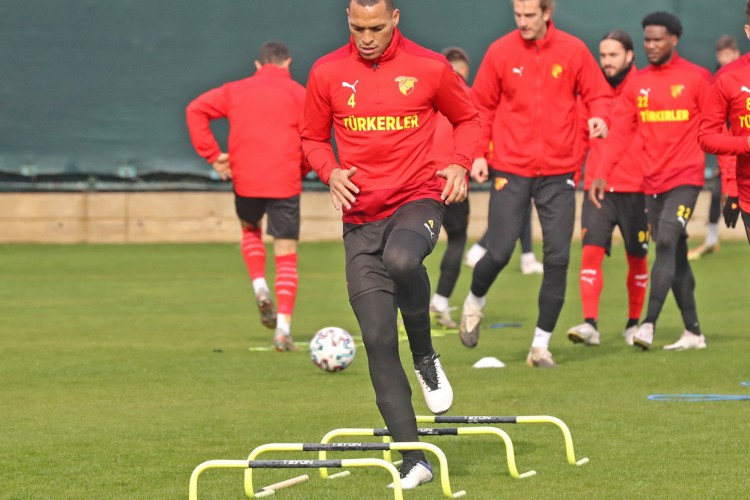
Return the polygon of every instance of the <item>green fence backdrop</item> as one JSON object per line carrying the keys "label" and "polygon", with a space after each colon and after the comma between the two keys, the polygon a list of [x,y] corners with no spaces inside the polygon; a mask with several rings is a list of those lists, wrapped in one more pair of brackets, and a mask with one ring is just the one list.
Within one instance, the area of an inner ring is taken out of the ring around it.
{"label": "green fence backdrop", "polygon": [[[293,77],[304,84],[314,59],[347,42],[346,0],[0,0],[0,183],[6,190],[21,186],[59,187],[60,176],[88,185],[96,173],[96,182],[129,182],[134,186],[171,180],[185,182],[208,177],[210,169],[192,152],[184,123],[184,107],[196,95],[225,81],[250,75],[258,46],[267,39],[282,39],[294,52]],[[669,10],[683,20],[685,31],[678,47],[683,56],[714,70],[714,40],[724,32],[738,37],[743,51],[749,46],[742,31],[744,0],[559,0],[554,18],[558,27],[579,36],[595,51],[601,34],[616,27],[628,30],[640,46],[640,19],[652,10]],[[514,27],[510,0],[396,0],[402,12],[401,30],[415,41],[437,51],[449,45],[463,46],[470,53],[475,71],[488,44]],[[224,137],[227,128],[219,124],[216,132]],[[643,66],[645,59],[639,49],[636,61]]]}

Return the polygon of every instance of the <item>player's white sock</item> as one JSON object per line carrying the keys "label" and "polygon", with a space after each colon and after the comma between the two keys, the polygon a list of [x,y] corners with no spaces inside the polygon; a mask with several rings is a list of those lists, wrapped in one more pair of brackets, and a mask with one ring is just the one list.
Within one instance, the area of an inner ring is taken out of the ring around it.
{"label": "player's white sock", "polygon": [[258,294],[260,290],[269,290],[267,283],[265,278],[257,278],[252,280],[254,291],[256,295]]}
{"label": "player's white sock", "polygon": [[532,252],[528,252],[521,255],[521,259],[522,265],[526,265],[537,261],[534,253]]}
{"label": "player's white sock", "polygon": [[480,310],[484,308],[486,301],[486,297],[476,297],[473,293],[469,292],[465,302],[473,308]]}
{"label": "player's white sock", "polygon": [[281,332],[287,335],[291,334],[290,333],[291,325],[290,326],[291,320],[291,316],[286,314],[279,313],[277,316],[277,323],[276,328],[277,332]]}
{"label": "player's white sock", "polygon": [[449,308],[449,299],[443,296],[436,293],[433,296],[431,300],[431,304],[433,308],[438,311],[443,311]]}
{"label": "player's white sock", "polygon": [[706,235],[705,244],[708,248],[709,247],[713,246],[719,243],[719,223],[707,223],[707,231]]}
{"label": "player's white sock", "polygon": [[532,347],[538,347],[548,349],[550,340],[552,333],[550,332],[546,332],[538,327],[535,329]]}

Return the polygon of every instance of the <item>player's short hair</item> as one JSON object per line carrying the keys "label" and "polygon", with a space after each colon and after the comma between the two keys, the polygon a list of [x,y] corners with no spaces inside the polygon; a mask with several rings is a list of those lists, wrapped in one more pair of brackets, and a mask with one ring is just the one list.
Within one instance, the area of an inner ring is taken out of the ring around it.
{"label": "player's short hair", "polygon": [[468,54],[464,50],[459,47],[451,46],[453,47],[448,47],[443,50],[442,53],[450,63],[457,61],[463,62],[468,66],[470,62]]}
{"label": "player's short hair", "polygon": [[675,15],[664,11],[657,11],[649,14],[644,17],[641,24],[644,29],[648,26],[664,26],[668,32],[678,38],[683,34],[683,28],[681,22]]}
{"label": "player's short hair", "polygon": [[749,25],[750,23],[750,0],[748,0],[746,4],[745,10],[745,14],[747,18],[748,22]]}
{"label": "player's short hair", "polygon": [[287,60],[292,56],[287,46],[282,41],[267,41],[261,46],[258,59],[261,64],[280,64]]}
{"label": "player's short hair", "polygon": [[[541,11],[553,11],[555,7],[555,4],[556,0],[539,0]],[[511,4],[513,4],[515,0],[510,0]],[[523,1],[528,1],[526,0],[520,0]],[[747,1],[750,2],[750,0]]]}
{"label": "player's short hair", "polygon": [[395,8],[394,4],[394,0],[348,0],[347,3],[349,5],[353,2],[361,6],[368,7],[376,5],[382,1],[386,2],[385,3],[386,9],[388,12],[392,12]]}
{"label": "player's short hair", "polygon": [[729,49],[729,50],[738,51],[738,45],[737,41],[733,36],[729,35],[722,35],[717,39],[716,44],[716,52]]}
{"label": "player's short hair", "polygon": [[616,29],[606,33],[601,39],[600,41],[609,40],[613,40],[619,42],[623,46],[626,51],[634,51],[633,41],[629,34],[623,30]]}

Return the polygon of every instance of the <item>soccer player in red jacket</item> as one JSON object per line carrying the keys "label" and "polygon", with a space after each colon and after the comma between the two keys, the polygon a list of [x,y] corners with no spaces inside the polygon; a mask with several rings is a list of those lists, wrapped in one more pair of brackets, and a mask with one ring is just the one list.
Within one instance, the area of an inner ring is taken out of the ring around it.
{"label": "soccer player in red jacket", "polygon": [[[689,261],[698,260],[720,250],[719,227],[719,220],[722,214],[722,200],[723,188],[726,182],[722,182],[721,173],[728,169],[735,171],[736,156],[720,155],[717,158],[718,168],[712,169],[711,176],[707,178],[706,184],[711,193],[711,199],[709,207],[709,213],[705,240],[697,247],[690,249],[688,253]],[[716,42],[716,49],[717,71],[722,67],[736,60],[741,56],[736,39],[730,35],[721,35]]]}
{"label": "soccer player in red jacket", "polygon": [[694,294],[695,280],[689,263],[686,230],[704,179],[705,156],[698,145],[698,126],[711,75],[707,70],[681,58],[675,50],[683,29],[680,20],[672,14],[659,11],[645,16],[642,21],[644,32],[644,47],[650,64],[632,77],[616,100],[605,154],[589,193],[592,202],[602,201],[613,170],[636,136],[640,136],[643,144],[644,188],[648,219],[656,254],[651,271],[651,286],[646,317],[633,337],[634,345],[647,351],[653,344],[655,326],[668,293],[672,289],[686,328],[676,343],[664,346],[667,350],[701,349],[707,346],[699,324]]}
{"label": "soccer player in red jacket", "polygon": [[[731,171],[722,171],[722,180],[725,184],[724,191],[727,196],[723,210],[726,226],[734,228],[741,212],[749,243],[750,241],[750,54],[746,54],[735,61],[725,66],[718,72],[712,85],[703,112],[703,118],[700,125],[699,140],[704,151],[715,154],[737,155],[735,181]],[[745,7],[747,22],[745,26],[746,35],[750,38],[750,0]],[[723,131],[727,120],[729,120],[731,136]]]}
{"label": "soccer player in red jacket", "polygon": [[[632,338],[637,330],[647,288],[648,274],[647,262],[648,244],[648,226],[643,188],[642,148],[640,139],[633,142],[629,149],[614,169],[608,182],[608,191],[603,200],[590,200],[587,195],[593,181],[607,140],[593,139],[588,142],[589,153],[584,176],[584,196],[582,204],[581,228],[583,249],[579,281],[583,311],[584,323],[572,327],[566,334],[571,341],[597,347],[601,342],[598,327],[599,302],[604,281],[602,266],[605,254],[610,255],[612,237],[615,227],[619,227],[623,237],[628,263],[627,285],[629,304],[629,312],[624,334],[627,343],[632,345]],[[620,93],[635,73],[633,42],[630,36],[622,30],[613,30],[603,37],[599,45],[600,65],[616,96]]]}
{"label": "soccer player in red jacket", "polygon": [[[292,80],[289,69],[292,60],[288,49],[282,42],[266,42],[260,49],[259,59],[255,61],[256,73],[250,77],[222,85],[199,96],[187,106],[187,123],[192,143],[197,153],[205,159],[223,179],[231,179],[234,187],[236,212],[240,220],[242,231],[241,251],[253,285],[262,323],[269,328],[275,328],[273,343],[277,351],[297,350],[291,336],[291,320],[298,286],[297,243],[299,237],[301,180],[305,172],[300,137],[305,91],[303,86]],[[265,275],[266,253],[261,232],[261,218],[267,213],[267,231],[273,238],[276,269],[275,288],[278,310],[276,314]],[[210,121],[223,118],[229,121],[228,152],[222,151],[210,128]]]}
{"label": "soccer player in red jacket", "polygon": [[[453,392],[432,345],[429,314],[430,282],[422,260],[435,248],[445,205],[466,199],[467,178],[480,128],[478,116],[459,77],[445,58],[406,39],[397,28],[401,14],[391,0],[351,0],[347,12],[351,36],[349,44],[319,59],[312,68],[308,80],[302,140],[305,157],[324,183],[329,185],[334,208],[342,210],[348,296],[361,330],[378,407],[395,442],[419,440],[409,382],[399,357],[397,313],[400,309],[411,349],[416,375],[429,410],[438,414],[448,411],[453,401]],[[403,452],[402,487],[410,490],[432,479],[432,470],[421,450]],[[449,164],[436,164],[431,155],[438,112],[446,116],[454,127],[454,153]],[[331,127],[336,137],[338,159],[334,153],[331,142]]]}
{"label": "soccer player in red jacket", "polygon": [[554,0],[514,0],[513,6],[517,29],[491,44],[480,66],[472,88],[472,97],[481,115],[482,133],[471,176],[481,181],[488,178],[488,163],[485,158],[491,140],[494,149],[489,162],[492,174],[488,229],[488,253],[475,265],[470,292],[464,303],[459,335],[463,344],[469,348],[477,345],[482,314],[489,288],[510,259],[530,200],[534,201],[543,231],[544,273],[539,295],[539,314],[532,344],[525,363],[532,367],[556,367],[549,349],[549,342],[564,302],[571,243],[575,218],[575,174],[579,167],[580,151],[580,116],[578,98],[590,109],[589,131],[592,138],[606,135],[607,124],[603,118],[610,112],[611,90],[589,50],[581,40],[557,29],[552,22]]}

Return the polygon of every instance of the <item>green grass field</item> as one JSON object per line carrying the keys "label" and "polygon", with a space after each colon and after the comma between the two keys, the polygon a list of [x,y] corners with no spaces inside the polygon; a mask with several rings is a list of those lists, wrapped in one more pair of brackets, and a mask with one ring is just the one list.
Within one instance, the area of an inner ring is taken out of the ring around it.
{"label": "green grass field", "polygon": [[[271,331],[261,327],[237,245],[50,246],[0,245],[0,499],[186,499],[191,470],[206,459],[244,459],[255,446],[271,442],[317,442],[331,429],[342,427],[382,427],[369,380],[363,348],[350,368],[334,375],[317,370],[305,353],[250,352],[247,348],[270,346]],[[710,347],[705,351],[665,352],[660,347],[677,339],[683,328],[671,295],[658,326],[655,350],[644,353],[625,345],[620,334],[626,317],[625,265],[621,246],[606,263],[601,318],[602,346],[594,349],[569,343],[563,332],[581,319],[578,291],[579,245],[575,243],[567,299],[551,348],[560,369],[535,371],[523,365],[536,318],[536,297],[541,277],[521,275],[516,256],[489,293],[485,323],[523,322],[523,328],[484,328],[477,349],[464,349],[454,333],[433,340],[456,392],[452,415],[554,415],[565,421],[572,431],[577,457],[589,457],[591,462],[578,468],[567,464],[561,434],[554,426],[500,425],[513,439],[519,471],[537,470],[537,476],[516,480],[508,475],[504,448],[495,437],[436,437],[425,439],[441,447],[448,457],[453,490],[466,489],[469,498],[747,498],[750,434],[749,401],[688,403],[648,401],[647,395],[667,393],[750,394],[748,354],[747,315],[750,248],[740,243],[724,243],[720,253],[695,263],[699,312]],[[300,285],[293,331],[297,340],[306,341],[322,326],[335,325],[359,332],[346,298],[341,243],[303,244],[300,251]],[[385,470],[357,469],[348,478],[324,482],[311,470],[309,483],[278,492],[278,498],[301,499],[393,498]],[[243,499],[242,471],[207,471],[200,484],[201,499]],[[258,487],[302,472],[261,470],[255,473]],[[441,498],[438,481],[404,495],[414,499]],[[478,370],[471,365],[485,355],[504,360],[507,368]],[[468,288],[470,273],[463,272],[452,302],[460,306]],[[410,369],[417,414],[429,414]],[[318,458],[312,453],[280,453],[263,458]],[[443,246],[427,262],[434,278]],[[343,453],[332,458],[359,458],[366,454]]]}

